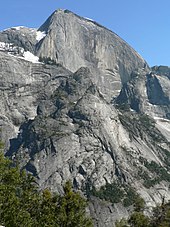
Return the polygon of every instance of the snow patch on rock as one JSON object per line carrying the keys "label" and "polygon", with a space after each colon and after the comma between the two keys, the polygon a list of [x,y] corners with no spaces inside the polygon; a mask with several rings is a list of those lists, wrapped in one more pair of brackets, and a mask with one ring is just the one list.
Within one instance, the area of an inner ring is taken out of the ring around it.
{"label": "snow patch on rock", "polygon": [[84,17],[85,19],[90,21],[94,22],[94,20],[90,18],[86,17]]}
{"label": "snow patch on rock", "polygon": [[14,26],[16,27],[11,27],[11,29],[20,30],[23,28],[26,28],[23,26]]}
{"label": "snow patch on rock", "polygon": [[18,30],[18,31],[27,27],[24,26],[15,26],[1,30],[3,31],[14,30]]}
{"label": "snow patch on rock", "polygon": [[39,61],[39,57],[35,56],[35,55],[28,51],[24,51],[24,49],[20,47],[15,46],[13,43],[8,43],[0,42],[0,51],[4,51],[13,56],[29,61],[33,63],[40,63]]}
{"label": "snow patch on rock", "polygon": [[46,35],[45,31],[41,32],[42,31],[37,31],[36,34],[36,39],[38,42],[43,39]]}
{"label": "snow patch on rock", "polygon": [[22,55],[24,53],[24,49],[20,47],[16,46],[12,43],[10,43],[0,42],[0,50],[3,51],[7,52],[14,55]]}
{"label": "snow patch on rock", "polygon": [[23,57],[24,59],[33,63],[39,63],[39,58],[31,53],[32,52],[27,51],[25,53],[24,51]]}

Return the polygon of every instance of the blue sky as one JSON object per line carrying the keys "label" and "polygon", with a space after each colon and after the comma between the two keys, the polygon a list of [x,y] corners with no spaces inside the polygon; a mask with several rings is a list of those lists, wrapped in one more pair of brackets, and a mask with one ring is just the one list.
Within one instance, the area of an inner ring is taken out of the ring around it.
{"label": "blue sky", "polygon": [[59,8],[68,9],[82,16],[90,18],[107,27],[116,33],[127,42],[148,62],[150,66],[157,65],[166,65],[170,66],[170,0],[117,0],[28,0],[2,0],[0,6],[0,30],[2,30],[9,27],[21,25],[31,27],[39,27],[53,11]]}

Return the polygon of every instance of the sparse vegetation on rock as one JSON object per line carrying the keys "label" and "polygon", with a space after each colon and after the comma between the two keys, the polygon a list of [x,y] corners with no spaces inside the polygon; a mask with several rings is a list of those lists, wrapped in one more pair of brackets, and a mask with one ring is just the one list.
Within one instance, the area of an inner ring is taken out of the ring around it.
{"label": "sparse vegetation on rock", "polygon": [[1,152],[0,154],[0,224],[6,227],[38,227],[42,226],[55,227],[92,227],[93,225],[91,220],[86,214],[86,209],[87,203],[86,199],[81,196],[78,192],[74,192],[70,182],[66,182],[64,189],[64,193],[62,196],[51,192],[47,189],[42,190],[44,191],[39,191],[35,179],[32,175],[28,174],[24,171],[20,171],[19,167],[14,165],[9,159],[5,158]]}

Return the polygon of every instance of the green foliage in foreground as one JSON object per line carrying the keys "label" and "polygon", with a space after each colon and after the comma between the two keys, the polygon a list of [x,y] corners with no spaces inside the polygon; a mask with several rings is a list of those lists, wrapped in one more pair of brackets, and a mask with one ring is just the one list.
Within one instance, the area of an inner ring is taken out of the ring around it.
{"label": "green foliage in foreground", "polygon": [[122,219],[122,220],[116,222],[116,227],[169,227],[170,225],[170,202],[166,204],[162,203],[162,205],[158,206],[153,210],[153,214],[152,217],[149,217],[144,214],[143,211],[135,208],[135,210],[127,220],[126,219]]}
{"label": "green foliage in foreground", "polygon": [[4,225],[6,227],[93,227],[91,219],[86,216],[85,210],[87,205],[87,201],[78,193],[72,191],[71,185],[68,181],[64,187],[64,195],[62,196],[52,194],[48,189],[44,190],[43,192],[39,192],[37,187],[33,176],[25,173],[24,171],[20,171],[18,167],[12,165],[12,162],[6,158],[4,158],[4,154],[0,153],[0,225]]}

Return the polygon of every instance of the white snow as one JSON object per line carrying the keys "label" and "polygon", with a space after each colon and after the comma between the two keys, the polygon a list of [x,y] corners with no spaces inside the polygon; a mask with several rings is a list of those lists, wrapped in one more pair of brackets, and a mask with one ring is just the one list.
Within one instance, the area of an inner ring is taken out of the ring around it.
{"label": "white snow", "polygon": [[84,17],[84,18],[93,22],[94,22],[94,20],[87,17]]}
{"label": "white snow", "polygon": [[17,26],[15,27],[11,27],[11,29],[19,30],[25,27],[23,26]]}
{"label": "white snow", "polygon": [[10,43],[0,42],[0,50],[9,50],[10,48],[11,46],[12,48],[12,43]]}
{"label": "white snow", "polygon": [[4,50],[6,47],[6,43],[2,42],[0,42],[0,50]]}
{"label": "white snow", "polygon": [[14,44],[10,43],[8,43],[0,42],[0,51],[4,51],[8,53],[8,54],[18,58],[23,59],[29,61],[33,63],[40,63],[39,61],[39,57],[35,56],[35,55],[28,51],[24,51],[24,49],[20,47],[14,46]]}
{"label": "white snow", "polygon": [[37,31],[36,34],[36,39],[38,42],[43,39],[46,35],[45,31],[41,32],[42,31]]}
{"label": "white snow", "polygon": [[1,30],[3,31],[7,31],[12,29],[15,30],[19,30],[23,28],[25,28],[25,26],[15,26],[13,27],[8,28]]}
{"label": "white snow", "polygon": [[20,47],[15,46],[13,43],[8,43],[0,42],[0,50],[1,50],[11,53],[15,54],[19,54],[20,52],[20,54],[24,53],[24,49]]}
{"label": "white snow", "polygon": [[39,63],[39,58],[31,53],[32,52],[27,51],[25,53],[24,51],[23,57],[24,59],[33,63]]}

